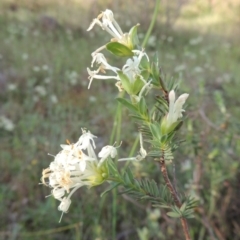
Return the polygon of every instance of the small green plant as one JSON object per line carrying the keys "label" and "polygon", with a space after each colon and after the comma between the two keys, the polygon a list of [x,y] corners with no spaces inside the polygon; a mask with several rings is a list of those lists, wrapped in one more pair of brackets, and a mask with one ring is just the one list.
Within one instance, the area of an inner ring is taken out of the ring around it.
{"label": "small green plant", "polygon": [[[106,182],[110,184],[109,188],[103,192],[101,196],[120,186],[125,189],[120,193],[128,194],[137,200],[147,200],[151,202],[153,207],[168,209],[167,216],[174,218],[180,218],[186,240],[191,239],[186,218],[192,218],[194,209],[196,205],[196,201],[193,197],[180,194],[168,173],[167,164],[174,164],[174,151],[180,146],[177,137],[177,133],[183,123],[183,107],[189,95],[185,93],[176,98],[176,91],[179,85],[173,80],[166,80],[160,68],[157,53],[151,60],[139,43],[137,34],[138,24],[132,27],[128,33],[124,33],[115,19],[111,10],[105,10],[93,21],[88,29],[89,32],[95,25],[98,25],[113,37],[109,42],[92,53],[92,60],[91,67],[97,66],[96,70],[87,69],[89,76],[89,89],[94,79],[106,80],[111,78],[120,92],[126,93],[117,98],[117,102],[127,108],[133,120],[137,123],[139,130],[139,139],[140,145],[138,154],[134,157],[118,158],[118,151],[121,151],[121,142],[105,146],[97,155],[95,142],[96,136],[86,129],[82,128],[82,134],[76,143],[71,143],[67,140],[68,145],[61,145],[62,149],[54,158],[49,167],[42,172],[42,183],[52,188],[52,196],[61,202],[58,209],[63,213],[67,213],[71,204],[71,198],[74,192],[81,187],[86,186],[90,188]],[[154,179],[136,178],[133,174],[130,166],[120,169],[118,163],[122,161],[137,162],[145,161],[146,158],[151,159],[162,174],[165,184],[157,184]],[[104,49],[120,58],[128,58],[122,68],[110,65],[102,52]],[[150,104],[147,98],[153,91],[157,94],[154,99],[154,103]]]}

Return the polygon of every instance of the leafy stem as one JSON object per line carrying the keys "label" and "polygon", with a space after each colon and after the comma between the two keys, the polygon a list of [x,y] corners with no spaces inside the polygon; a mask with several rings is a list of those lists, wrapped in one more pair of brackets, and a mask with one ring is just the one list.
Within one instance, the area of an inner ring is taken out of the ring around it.
{"label": "leafy stem", "polygon": [[[166,169],[165,161],[163,157],[162,156],[159,160],[161,172],[162,172],[164,180],[168,189],[172,196],[176,205],[179,209],[181,208],[182,204],[179,197],[177,192],[170,180],[168,176],[167,167]],[[186,218],[181,217],[181,222],[185,237],[186,240],[191,240],[189,233],[188,225],[187,222]]]}

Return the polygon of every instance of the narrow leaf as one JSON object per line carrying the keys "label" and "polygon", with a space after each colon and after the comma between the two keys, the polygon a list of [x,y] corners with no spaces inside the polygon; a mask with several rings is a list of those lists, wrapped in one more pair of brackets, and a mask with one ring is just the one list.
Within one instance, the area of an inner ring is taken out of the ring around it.
{"label": "narrow leaf", "polygon": [[119,183],[113,183],[109,188],[102,193],[101,194],[100,196],[102,197],[109,192],[121,184]]}
{"label": "narrow leaf", "polygon": [[119,102],[124,106],[130,110],[131,112],[138,113],[138,110],[136,106],[135,106],[129,101],[123,98],[117,98],[118,103]]}
{"label": "narrow leaf", "polygon": [[174,212],[168,212],[167,215],[174,218],[179,218],[180,216],[178,213]]}
{"label": "narrow leaf", "polygon": [[133,94],[132,88],[132,84],[127,75],[125,75],[122,71],[118,71],[118,75],[120,78],[120,80],[125,91],[129,94]]}
{"label": "narrow leaf", "polygon": [[138,24],[134,26],[130,29],[129,34],[129,36],[131,40],[131,42],[134,48],[135,47],[139,44],[139,42],[137,33],[137,29],[139,25],[139,24]]}

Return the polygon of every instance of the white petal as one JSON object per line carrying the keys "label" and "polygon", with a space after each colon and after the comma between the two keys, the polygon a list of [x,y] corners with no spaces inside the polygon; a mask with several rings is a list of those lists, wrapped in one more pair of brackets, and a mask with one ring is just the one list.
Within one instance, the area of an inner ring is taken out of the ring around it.
{"label": "white petal", "polygon": [[86,161],[82,160],[81,162],[80,160],[79,166],[81,171],[82,171],[83,173],[86,168]]}
{"label": "white petal", "polygon": [[184,110],[182,109],[183,105],[188,97],[190,95],[188,94],[184,93],[186,94],[182,94],[176,101],[174,105],[174,114],[176,114],[177,119],[181,117],[182,117],[182,113]]}
{"label": "white petal", "polygon": [[104,146],[100,152],[99,151],[98,157],[102,158],[103,157],[110,154],[111,150],[110,146],[105,146],[105,148]]}
{"label": "white petal", "polygon": [[103,17],[101,18],[106,19],[110,20],[108,21],[113,21],[114,20],[114,16],[112,11],[108,9],[106,9],[103,13]]}
{"label": "white petal", "polygon": [[115,158],[117,154],[117,149],[114,147],[113,146],[111,153],[111,158]]}
{"label": "white petal", "polygon": [[65,197],[65,199],[64,197],[58,208],[58,210],[66,213],[68,210],[70,206],[71,202],[71,200],[70,199]]}
{"label": "white petal", "polygon": [[90,131],[86,132],[83,132],[82,136],[80,137],[78,143],[76,144],[80,146],[79,147],[82,149],[87,149],[89,145],[91,145],[92,144],[94,148],[96,148],[95,143],[93,139],[93,138],[97,138],[97,137],[90,133]]}
{"label": "white petal", "polygon": [[172,89],[169,93],[169,101],[170,103],[174,103],[175,101],[175,91],[173,90]]}
{"label": "white petal", "polygon": [[52,193],[54,197],[55,198],[60,200],[65,194],[65,190],[62,188],[54,188],[52,192]]}
{"label": "white petal", "polygon": [[184,102],[182,103],[184,104],[189,95],[190,94],[185,93],[181,95],[180,96],[178,99],[180,102]]}
{"label": "white petal", "polygon": [[97,19],[94,19],[87,30],[88,31],[92,30],[95,24],[97,24],[102,27],[102,23]]}

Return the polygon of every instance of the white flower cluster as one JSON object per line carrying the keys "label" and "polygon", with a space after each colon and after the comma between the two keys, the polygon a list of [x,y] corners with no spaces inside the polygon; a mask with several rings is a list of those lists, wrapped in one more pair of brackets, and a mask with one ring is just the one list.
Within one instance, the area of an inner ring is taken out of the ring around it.
{"label": "white flower cluster", "polygon": [[[93,59],[92,60],[91,67],[93,67],[94,63],[98,66],[97,70],[92,70],[88,68],[87,69],[90,81],[88,87],[89,89],[94,78],[95,79],[100,79],[102,80],[113,79],[117,80],[116,86],[118,87],[119,91],[123,90],[123,86],[122,86],[120,77],[119,76],[118,71],[122,71],[129,79],[132,84],[135,82],[138,76],[143,83],[144,87],[142,88],[143,90],[150,86],[150,83],[145,80],[141,75],[142,70],[140,65],[141,61],[144,56],[148,59],[146,60],[149,61],[147,54],[143,50],[131,49],[133,57],[128,59],[124,65],[121,70],[118,68],[110,65],[107,61],[105,57],[100,51],[107,47],[104,45],[96,50],[91,54]],[[95,24],[99,25],[103,30],[107,31],[110,35],[114,37],[111,41],[120,43],[128,48],[129,46],[133,47],[128,33],[123,33],[120,27],[114,18],[113,12],[107,9],[107,10],[103,12],[95,19],[93,21],[87,31],[89,31],[93,28]],[[105,75],[107,69],[113,72],[113,74],[109,76]],[[99,20],[102,19],[102,21]]]}
{"label": "white flower cluster", "polygon": [[62,149],[54,158],[54,161],[52,161],[47,169],[43,170],[42,177],[42,183],[52,188],[52,194],[57,200],[61,201],[58,209],[64,213],[68,211],[71,202],[70,198],[75,191],[79,188],[83,186],[89,186],[89,187],[98,185],[105,181],[108,176],[108,171],[104,163],[104,162],[108,157],[115,158],[117,154],[117,149],[113,146],[106,146],[102,148],[98,155],[99,161],[94,150],[96,148],[94,140],[95,136],[88,131],[84,130],[83,129],[83,133],[77,142],[73,144],[65,145],[61,145]]}

